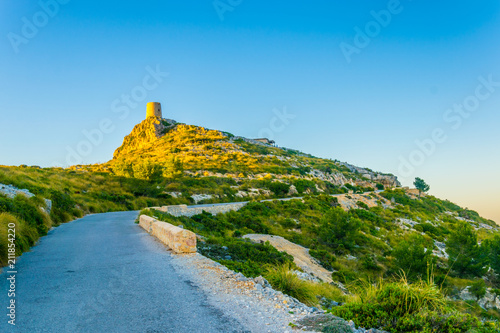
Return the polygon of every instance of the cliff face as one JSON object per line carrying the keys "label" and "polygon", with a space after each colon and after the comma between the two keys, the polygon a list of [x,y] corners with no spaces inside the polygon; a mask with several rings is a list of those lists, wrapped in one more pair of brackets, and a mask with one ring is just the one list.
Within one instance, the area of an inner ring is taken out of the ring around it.
{"label": "cliff face", "polygon": [[206,174],[210,172],[224,174],[232,174],[237,176],[241,174],[251,174],[257,178],[269,175],[286,180],[291,177],[297,177],[317,181],[322,181],[341,187],[346,184],[375,188],[379,182],[387,188],[400,186],[397,177],[344,163],[318,158],[289,149],[274,147],[219,131],[191,125],[179,124],[172,120],[163,119],[159,117],[149,117],[134,127],[130,134],[125,137],[123,143],[114,153],[114,158],[106,165],[112,169],[117,165],[132,165],[146,161],[168,167],[175,161],[186,172]]}
{"label": "cliff face", "polygon": [[129,154],[151,145],[156,141],[166,134],[169,130],[173,129],[176,125],[175,121],[163,119],[159,117],[149,117],[139,124],[135,126],[131,133],[125,137],[122,144],[114,153],[114,160]]}

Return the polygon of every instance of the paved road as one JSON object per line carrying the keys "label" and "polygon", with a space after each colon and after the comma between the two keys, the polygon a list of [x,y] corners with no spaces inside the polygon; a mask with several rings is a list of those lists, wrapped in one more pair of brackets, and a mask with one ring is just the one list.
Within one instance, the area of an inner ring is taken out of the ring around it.
{"label": "paved road", "polygon": [[8,288],[7,271],[0,275],[0,332],[107,332],[191,332],[243,332],[241,325],[209,305],[203,293],[189,282],[180,278],[171,265],[170,255],[163,246],[146,233],[134,222],[139,212],[120,212],[92,215],[61,226],[53,230],[30,252],[24,254],[18,259],[16,281],[16,327],[7,324]]}

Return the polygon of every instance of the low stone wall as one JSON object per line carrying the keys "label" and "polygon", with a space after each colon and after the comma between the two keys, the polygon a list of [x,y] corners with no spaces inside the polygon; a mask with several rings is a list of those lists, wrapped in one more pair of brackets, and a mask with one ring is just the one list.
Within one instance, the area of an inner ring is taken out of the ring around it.
{"label": "low stone wall", "polygon": [[239,203],[234,203],[219,205],[209,205],[200,207],[196,206],[178,205],[158,207],[151,207],[163,212],[166,212],[176,217],[181,216],[185,216],[190,217],[195,215],[200,214],[204,211],[215,215],[219,213],[226,213],[230,211],[236,211],[240,209],[245,206],[248,202],[237,202]]}
{"label": "low stone wall", "polygon": [[196,253],[196,234],[192,232],[165,222],[162,222],[145,215],[141,215],[139,220],[139,225],[149,233],[154,236],[174,252],[177,253]]}

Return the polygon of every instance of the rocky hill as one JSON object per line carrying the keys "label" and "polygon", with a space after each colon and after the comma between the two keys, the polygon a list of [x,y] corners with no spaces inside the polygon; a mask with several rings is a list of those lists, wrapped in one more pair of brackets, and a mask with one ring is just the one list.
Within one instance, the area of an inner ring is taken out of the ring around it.
{"label": "rocky hill", "polygon": [[[255,140],[153,116],[138,124],[115,152],[112,160],[104,164],[74,166],[68,169],[29,167],[0,167],[0,227],[13,223],[19,223],[19,251],[25,251],[52,226],[89,213],[123,210],[134,210],[145,207],[244,201],[238,208],[216,214],[201,211],[191,214],[171,214],[172,209],[143,211],[150,215],[195,232],[199,238],[198,252],[248,277],[265,276],[275,288],[306,303],[326,309],[336,315],[355,322],[358,327],[377,327],[392,332],[498,332],[500,290],[500,233],[495,223],[450,202],[401,187],[396,177],[339,161],[315,157],[292,149],[278,147]],[[0,249],[8,245],[0,241]]]}
{"label": "rocky hill", "polygon": [[[218,176],[252,179],[268,177],[285,182],[291,179],[301,179],[315,182],[318,191],[328,191],[333,187],[356,191],[356,187],[378,189],[397,187],[401,185],[395,176],[374,171],[327,159],[319,158],[290,149],[272,146],[255,140],[235,136],[229,133],[179,123],[159,117],[149,117],[134,127],[133,131],[125,138],[122,145],[115,151],[113,160],[103,165],[93,165],[91,171],[109,171],[118,175],[137,177],[132,170],[134,165],[146,163],[167,171],[166,176],[175,172],[203,177]],[[78,168],[89,168],[84,165]]]}

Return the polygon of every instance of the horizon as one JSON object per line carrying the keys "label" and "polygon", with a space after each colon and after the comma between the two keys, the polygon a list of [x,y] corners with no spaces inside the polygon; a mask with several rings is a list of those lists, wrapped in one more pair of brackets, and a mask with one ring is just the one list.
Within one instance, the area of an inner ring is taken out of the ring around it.
{"label": "horizon", "polygon": [[[106,163],[134,126],[145,118],[147,101],[161,101],[164,118],[223,131],[248,138],[269,137],[280,146],[398,176],[403,186],[411,186],[415,177],[423,178],[430,186],[430,194],[456,203],[500,224],[500,177],[496,170],[500,162],[499,133],[500,78],[499,49],[494,42],[500,37],[500,2],[487,1],[479,7],[476,3],[389,1],[365,2],[358,4],[333,4],[317,1],[306,4],[269,4],[262,1],[150,2],[144,3],[122,2],[119,7],[109,3],[44,0],[39,2],[3,2],[0,6],[2,18],[1,23],[0,59],[3,63],[0,99],[2,114],[0,141],[0,164],[11,165],[69,166],[71,151],[82,149],[80,164]],[[102,133],[102,141],[88,139],[96,130]]]}

